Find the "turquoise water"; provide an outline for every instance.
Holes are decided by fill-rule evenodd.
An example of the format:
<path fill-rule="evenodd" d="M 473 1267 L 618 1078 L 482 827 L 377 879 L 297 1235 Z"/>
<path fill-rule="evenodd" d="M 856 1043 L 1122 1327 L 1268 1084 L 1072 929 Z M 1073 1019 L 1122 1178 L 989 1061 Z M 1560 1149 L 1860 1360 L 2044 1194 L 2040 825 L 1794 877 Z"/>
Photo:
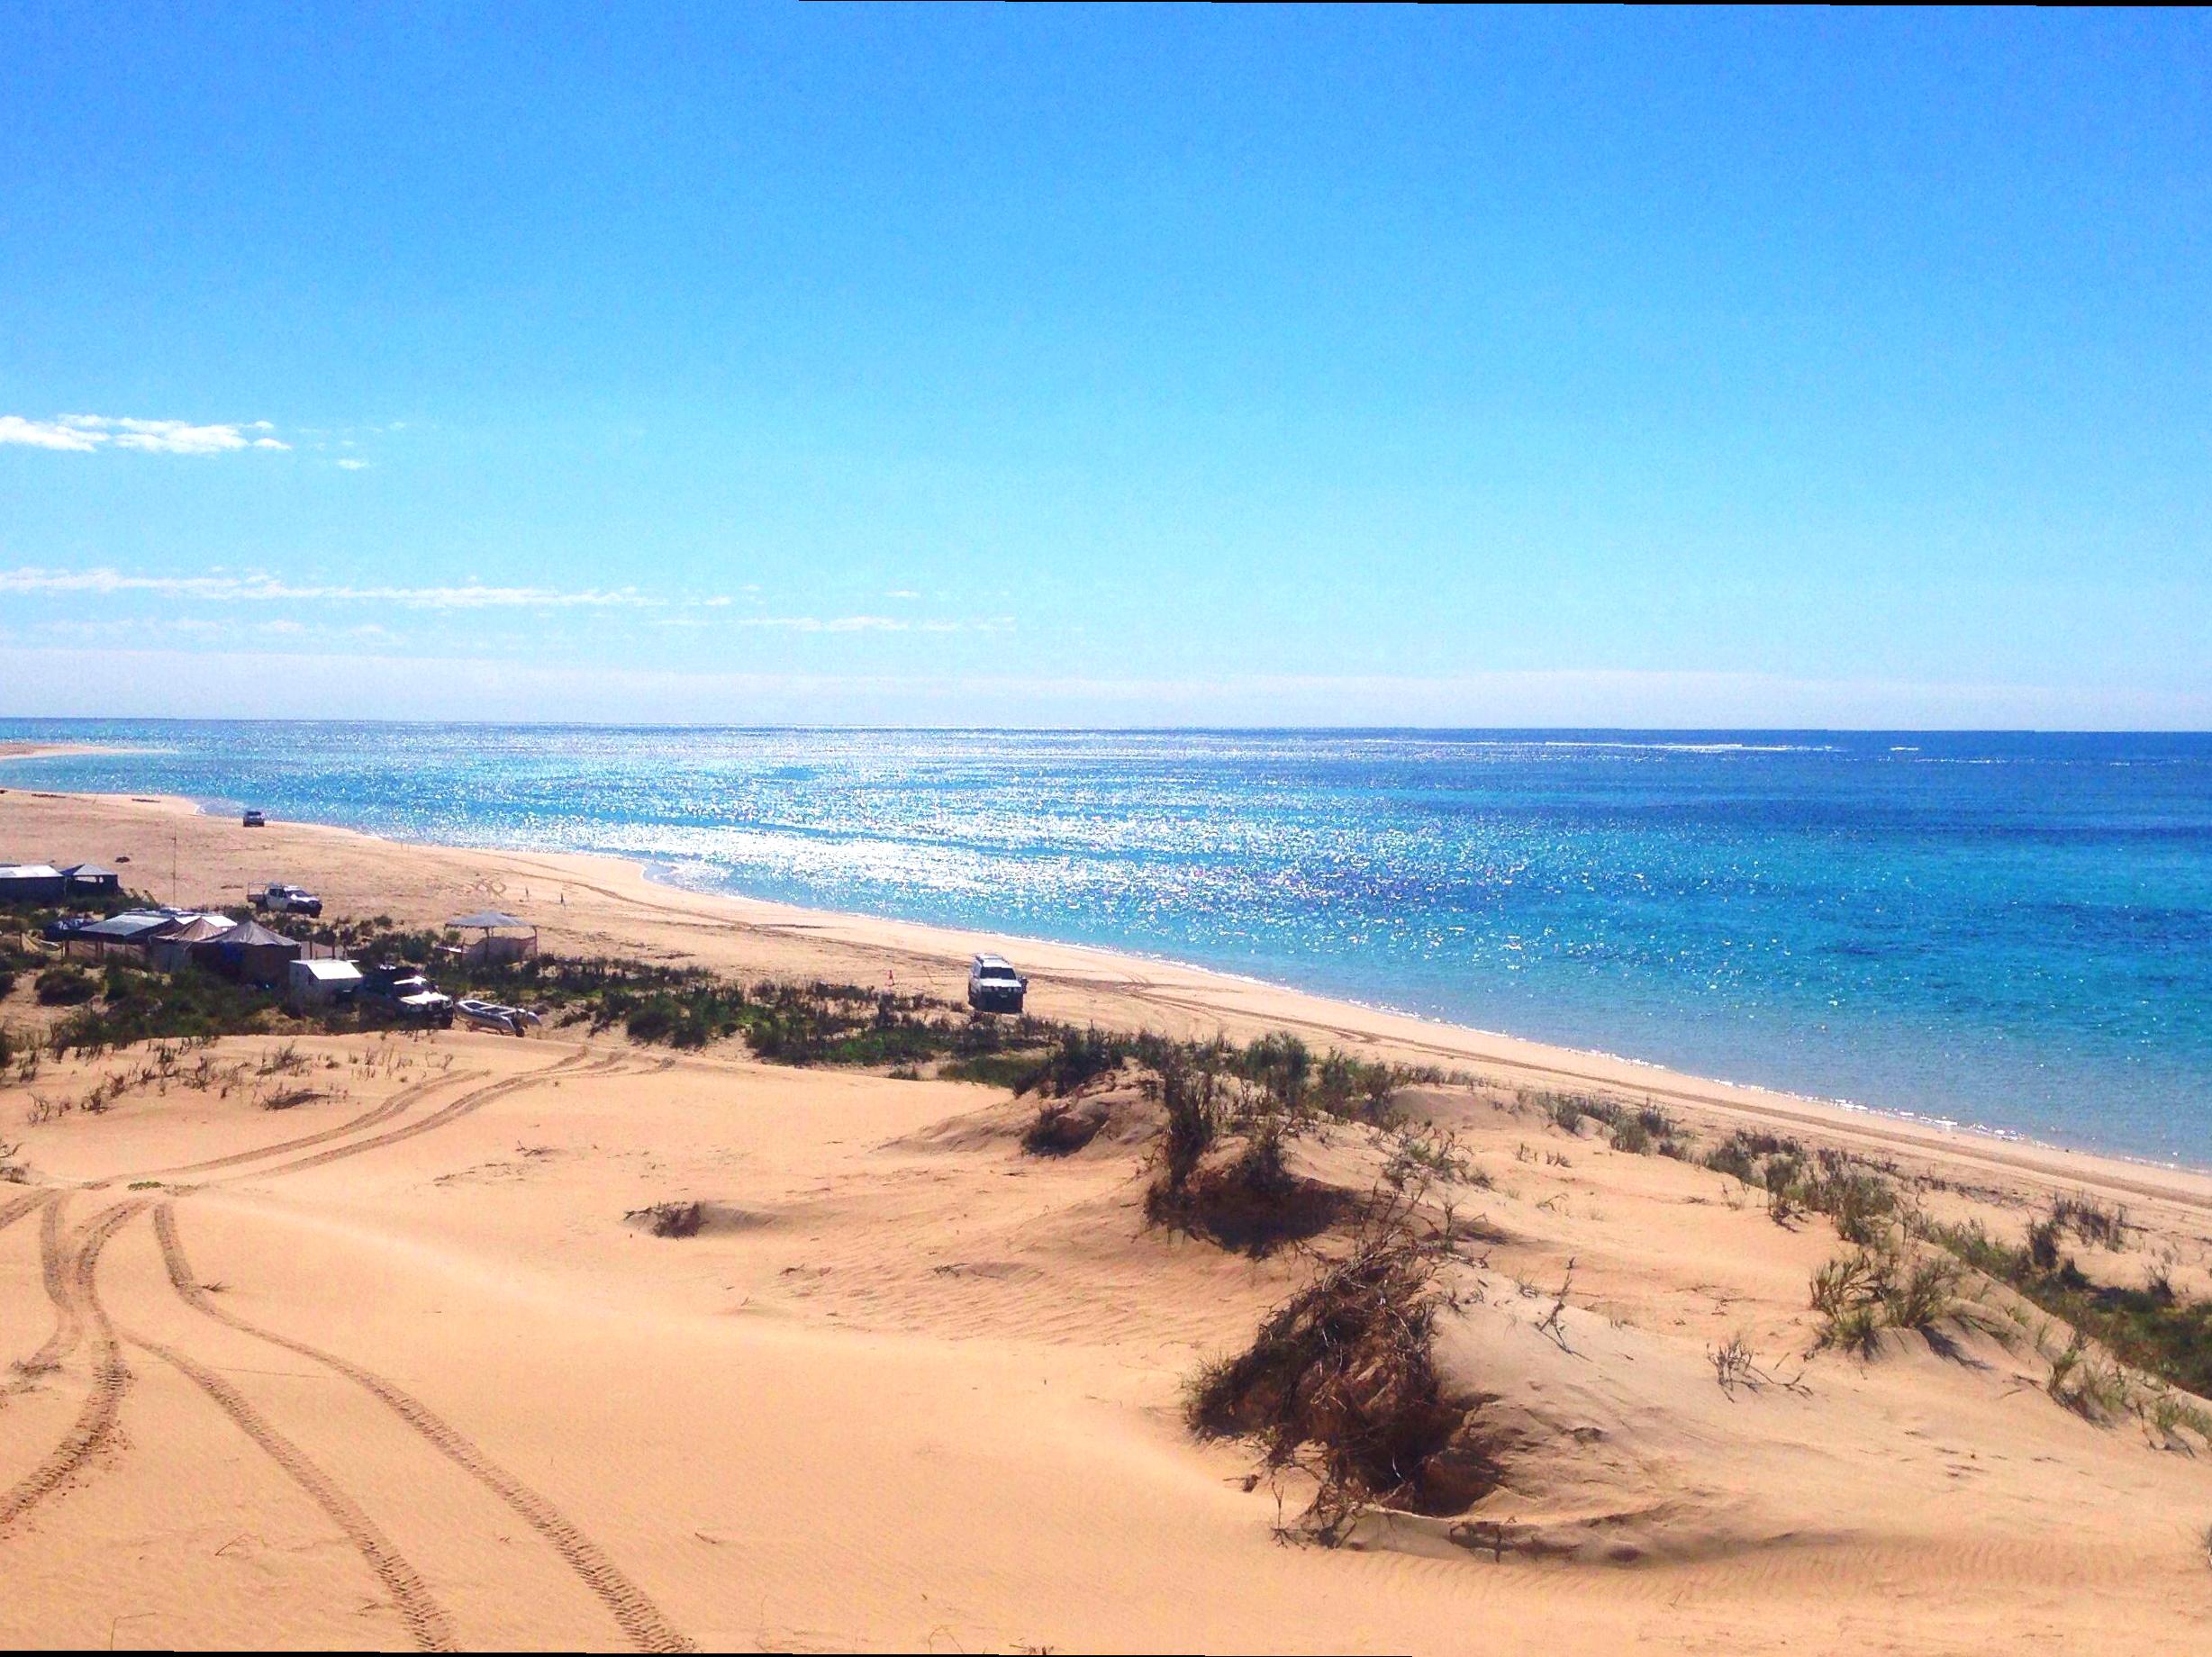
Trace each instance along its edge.
<path fill-rule="evenodd" d="M 131 745 L 136 753 L 9 763 L 0 778 L 14 785 L 181 793 L 412 839 L 619 853 L 653 863 L 674 882 L 814 905 L 1133 949 L 1466 1023 L 1726 1077 L 2133 1154 L 2212 1164 L 2212 737 L 1589 732 L 1036 734 L 116 721 L 0 722 L 0 736 Z M 77 848 L 30 847 L 0 853 L 42 857 Z"/>

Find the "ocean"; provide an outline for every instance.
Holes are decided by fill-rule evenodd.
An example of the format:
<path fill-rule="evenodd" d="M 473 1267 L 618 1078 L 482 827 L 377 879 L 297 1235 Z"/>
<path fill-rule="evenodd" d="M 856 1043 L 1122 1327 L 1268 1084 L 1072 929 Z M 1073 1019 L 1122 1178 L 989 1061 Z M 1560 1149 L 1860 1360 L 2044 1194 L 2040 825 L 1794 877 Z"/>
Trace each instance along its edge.
<path fill-rule="evenodd" d="M 256 722 L 0 721 L 0 738 L 110 744 L 131 751 L 0 765 L 5 785 L 178 794 L 415 840 L 621 854 L 681 886 L 1130 950 L 1479 1027 L 1888 1110 L 2150 1158 L 2212 1164 L 2212 736 L 1588 731 L 961 732 Z"/>

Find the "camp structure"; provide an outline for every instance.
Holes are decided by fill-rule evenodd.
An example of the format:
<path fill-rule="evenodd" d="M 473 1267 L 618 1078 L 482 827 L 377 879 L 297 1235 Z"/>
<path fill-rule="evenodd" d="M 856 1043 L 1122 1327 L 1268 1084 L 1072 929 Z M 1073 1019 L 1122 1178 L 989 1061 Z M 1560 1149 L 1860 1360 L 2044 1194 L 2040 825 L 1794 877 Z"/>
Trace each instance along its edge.
<path fill-rule="evenodd" d="M 192 912 L 160 910 L 128 910 L 100 920 L 72 928 L 63 939 L 65 954 L 104 958 L 111 951 L 119 948 L 147 952 L 154 942 L 204 918 Z"/>
<path fill-rule="evenodd" d="M 55 901 L 62 897 L 67 883 L 62 872 L 50 865 L 40 864 L 0 865 L 0 903 L 41 902 Z"/>
<path fill-rule="evenodd" d="M 286 998 L 287 1005 L 297 1011 L 328 1006 L 349 1000 L 362 987 L 363 974 L 351 961 L 340 959 L 295 959 L 287 966 Z"/>
<path fill-rule="evenodd" d="M 472 965 L 514 962 L 537 955 L 539 949 L 539 931 L 531 922 L 502 911 L 486 910 L 449 920 L 447 925 L 457 932 L 478 934 L 462 948 L 462 960 Z"/>
<path fill-rule="evenodd" d="M 239 922 L 221 936 L 195 946 L 192 952 L 195 963 L 216 973 L 259 986 L 272 987 L 286 983 L 289 966 L 303 955 L 301 944 L 272 932 L 251 920 Z"/>
<path fill-rule="evenodd" d="M 64 883 L 66 894 L 70 900 L 87 895 L 119 894 L 121 876 L 115 870 L 87 863 L 64 867 L 59 872 Z"/>
<path fill-rule="evenodd" d="M 195 914 L 174 929 L 155 933 L 145 941 L 144 946 L 150 964 L 160 971 L 175 973 L 195 964 L 195 949 L 224 936 L 235 928 L 237 923 L 221 914 Z"/>

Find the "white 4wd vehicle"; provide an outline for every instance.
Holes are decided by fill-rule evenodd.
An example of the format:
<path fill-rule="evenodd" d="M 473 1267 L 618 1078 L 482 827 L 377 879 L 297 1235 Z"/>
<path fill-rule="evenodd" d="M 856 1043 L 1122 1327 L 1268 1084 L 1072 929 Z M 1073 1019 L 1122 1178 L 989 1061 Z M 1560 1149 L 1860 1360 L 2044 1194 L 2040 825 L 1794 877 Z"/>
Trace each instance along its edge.
<path fill-rule="evenodd" d="M 968 1002 L 975 1010 L 1021 1013 L 1028 981 L 1000 955 L 985 954 L 974 956 L 968 981 Z"/>
<path fill-rule="evenodd" d="M 298 887 L 282 883 L 272 883 L 249 894 L 254 909 L 282 914 L 321 915 L 323 902 L 318 896 Z"/>

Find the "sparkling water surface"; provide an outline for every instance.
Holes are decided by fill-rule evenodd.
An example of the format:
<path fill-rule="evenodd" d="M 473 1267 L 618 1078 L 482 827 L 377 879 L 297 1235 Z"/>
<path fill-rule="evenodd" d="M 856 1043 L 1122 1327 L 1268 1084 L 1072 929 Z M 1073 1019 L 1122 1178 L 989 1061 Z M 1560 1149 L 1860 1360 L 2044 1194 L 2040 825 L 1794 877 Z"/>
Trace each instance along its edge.
<path fill-rule="evenodd" d="M 625 854 L 678 883 L 805 904 L 1137 950 L 1423 1014 L 1724 1077 L 2136 1154 L 2212 1164 L 2212 736 L 1889 733 L 1327 732 L 1013 733 L 133 721 L 11 721 L 0 737 L 113 744 L 131 752 L 5 763 L 7 785 L 183 794 L 407 839 Z M 59 856 L 75 848 L 0 847 L 0 856 Z"/>

